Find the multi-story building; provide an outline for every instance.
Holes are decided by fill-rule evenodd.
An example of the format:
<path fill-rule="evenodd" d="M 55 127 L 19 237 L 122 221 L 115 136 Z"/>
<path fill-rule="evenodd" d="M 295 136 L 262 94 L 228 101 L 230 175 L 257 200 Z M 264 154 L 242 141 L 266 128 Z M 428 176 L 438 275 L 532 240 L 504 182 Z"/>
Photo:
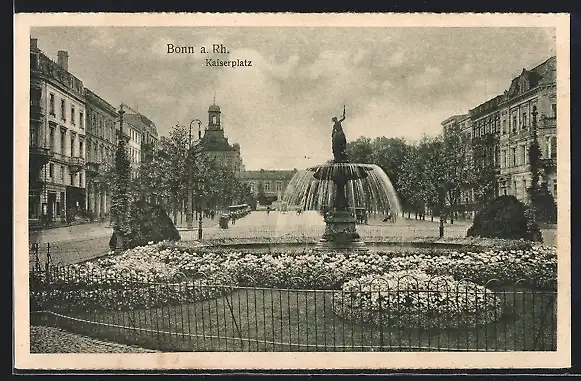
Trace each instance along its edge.
<path fill-rule="evenodd" d="M 82 214 L 86 206 L 85 150 L 86 124 L 86 114 L 83 82 L 68 71 L 68 52 L 59 50 L 56 63 L 48 57 L 38 48 L 36 39 L 30 39 L 30 106 L 29 145 L 30 166 L 29 173 L 29 220 L 43 218 L 49 221 L 62 220 Z"/>
<path fill-rule="evenodd" d="M 131 170 L 131 178 L 133 179 L 138 176 L 138 170 L 141 160 L 141 148 L 144 134 L 143 125 L 140 114 L 138 114 L 127 105 L 123 104 L 123 107 L 126 111 L 123 118 L 123 131 L 129 138 L 127 146 Z"/>
<path fill-rule="evenodd" d="M 92 91 L 86 88 L 85 94 L 87 113 L 86 140 L 87 210 L 92 213 L 95 217 L 106 217 L 110 209 L 110 191 L 108 186 L 101 181 L 100 174 L 111 168 L 117 143 L 117 125 L 119 118 L 116 108 L 100 97 Z"/>
<path fill-rule="evenodd" d="M 260 170 L 244 171 L 240 173 L 240 180 L 249 187 L 254 196 L 256 197 L 262 189 L 266 197 L 273 199 L 277 201 L 282 200 L 282 197 L 290 181 L 297 172 L 297 169 L 289 170 L 266 170 L 262 169 Z"/>
<path fill-rule="evenodd" d="M 498 187 L 497 176 L 499 173 L 500 150 L 499 145 L 500 121 L 501 109 L 500 105 L 503 101 L 505 95 L 498 95 L 477 106 L 469 111 L 472 127 L 472 152 L 476 174 L 476 179 L 479 184 L 475 191 L 474 199 L 477 204 L 496 197 Z"/>
<path fill-rule="evenodd" d="M 201 147 L 206 157 L 213 161 L 219 165 L 229 168 L 238 176 L 244 169 L 240 152 L 240 145 L 237 143 L 230 145 L 227 138 L 224 134 L 224 130 L 221 124 L 221 111 L 219 106 L 212 104 L 208 110 L 208 125 L 200 142 Z"/>
<path fill-rule="evenodd" d="M 520 75 L 513 79 L 509 89 L 503 93 L 477 106 L 469 111 L 469 120 L 460 121 L 457 116 L 449 118 L 442 123 L 445 130 L 458 123 L 465 123 L 459 130 L 467 133 L 471 128 L 472 150 L 475 171 L 480 182 L 472 191 L 472 201 L 478 203 L 498 195 L 509 194 L 524 202 L 528 202 L 528 189 L 531 184 L 531 172 L 528 151 L 534 135 L 533 126 L 533 109 L 537 111 L 536 131 L 542 155 L 541 183 L 545 183 L 555 198 L 557 194 L 556 163 L 556 57 L 554 56 L 530 70 L 524 69 Z M 462 202 L 468 204 L 470 200 L 465 193 L 462 197 Z M 490 191 L 481 185 L 491 182 Z"/>
<path fill-rule="evenodd" d="M 124 115 L 124 121 L 138 130 L 139 136 L 140 146 L 143 146 L 145 144 L 149 144 L 155 151 L 158 147 L 159 137 L 155 123 L 145 116 L 138 111 L 123 103 L 124 110 L 126 111 Z"/>
<path fill-rule="evenodd" d="M 498 179 L 499 186 L 498 194 L 510 194 L 523 201 L 527 201 L 528 196 L 527 189 L 531 183 L 531 176 L 528 149 L 533 139 L 533 107 L 537 109 L 537 134 L 542 156 L 543 169 L 541 175 L 541 182 L 545 182 L 555 198 L 557 182 L 556 175 L 556 57 L 553 56 L 541 64 L 530 70 L 523 69 L 522 73 L 517 77 L 513 79 L 510 87 L 504 94 L 503 102 L 501 103 L 502 127 L 500 134 L 500 173 Z"/>

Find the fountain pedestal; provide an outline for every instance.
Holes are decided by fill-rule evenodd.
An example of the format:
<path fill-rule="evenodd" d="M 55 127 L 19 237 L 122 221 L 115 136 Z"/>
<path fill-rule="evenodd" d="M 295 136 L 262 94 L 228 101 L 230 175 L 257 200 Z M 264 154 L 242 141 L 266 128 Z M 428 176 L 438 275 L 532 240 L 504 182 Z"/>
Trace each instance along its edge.
<path fill-rule="evenodd" d="M 322 237 L 315 247 L 315 251 L 369 251 L 360 237 L 356 230 L 356 218 L 348 211 L 331 211 L 326 214 L 325 219 L 326 226 L 325 231 Z"/>

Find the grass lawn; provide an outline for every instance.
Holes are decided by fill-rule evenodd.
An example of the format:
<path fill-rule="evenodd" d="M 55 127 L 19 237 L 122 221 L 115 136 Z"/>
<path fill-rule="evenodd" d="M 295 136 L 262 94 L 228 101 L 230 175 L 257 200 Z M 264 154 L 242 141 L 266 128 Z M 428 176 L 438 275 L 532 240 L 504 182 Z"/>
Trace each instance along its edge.
<path fill-rule="evenodd" d="M 65 310 L 60 317 L 53 315 L 49 320 L 63 328 L 103 339 L 165 351 L 469 351 L 491 351 L 556 350 L 555 294 L 521 289 L 501 289 L 497 294 L 502 300 L 504 313 L 496 322 L 470 329 L 406 329 L 359 325 L 337 318 L 332 309 L 334 296 L 332 291 L 285 290 L 240 288 L 227 296 L 196 303 L 130 311 L 104 311 L 96 313 L 87 313 Z M 402 316 L 404 322 L 411 317 Z"/>

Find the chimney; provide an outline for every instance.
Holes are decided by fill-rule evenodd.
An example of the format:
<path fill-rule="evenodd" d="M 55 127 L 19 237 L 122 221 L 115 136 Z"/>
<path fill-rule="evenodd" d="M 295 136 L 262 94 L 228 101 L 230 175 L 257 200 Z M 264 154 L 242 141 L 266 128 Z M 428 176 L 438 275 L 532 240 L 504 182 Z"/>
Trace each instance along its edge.
<path fill-rule="evenodd" d="M 39 39 L 34 38 L 31 38 L 30 41 L 30 49 L 33 50 L 39 49 L 38 48 L 37 44 L 38 40 Z"/>
<path fill-rule="evenodd" d="M 58 56 L 57 54 L 58 60 L 58 65 L 61 66 L 64 70 L 68 71 L 68 52 L 66 51 L 58 51 Z"/>

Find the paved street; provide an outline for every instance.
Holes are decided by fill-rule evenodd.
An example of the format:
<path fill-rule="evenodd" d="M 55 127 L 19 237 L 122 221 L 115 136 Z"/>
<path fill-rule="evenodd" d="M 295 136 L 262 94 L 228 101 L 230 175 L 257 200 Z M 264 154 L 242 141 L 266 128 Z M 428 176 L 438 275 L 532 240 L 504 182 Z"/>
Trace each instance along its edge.
<path fill-rule="evenodd" d="M 222 229 L 218 227 L 217 220 L 204 219 L 203 232 L 204 239 L 234 238 L 251 239 L 258 237 L 293 237 L 299 239 L 313 239 L 321 236 L 325 227 L 322 217 L 316 212 L 305 212 L 299 215 L 295 213 L 267 212 L 258 211 L 251 214 L 230 224 L 228 229 Z M 39 258 L 41 265 L 46 261 L 47 250 L 47 243 L 51 244 L 49 250 L 53 263 L 64 264 L 76 263 L 108 254 L 110 250 L 108 245 L 112 230 L 107 223 L 103 224 L 90 224 L 59 228 L 34 233 L 30 235 L 30 242 L 39 242 Z M 404 238 L 435 237 L 439 236 L 438 221 L 408 219 L 400 217 L 395 223 L 383 222 L 379 219 L 370 219 L 367 225 L 359 225 L 358 230 L 364 240 L 376 237 L 399 237 Z M 459 220 L 445 225 L 445 237 L 465 237 L 467 230 L 472 222 Z M 178 227 L 183 241 L 193 241 L 198 239 L 197 224 L 191 232 Z M 554 229 L 542 229 L 545 244 L 556 245 Z M 36 258 L 32 251 L 29 256 L 29 260 L 32 266 Z"/>

